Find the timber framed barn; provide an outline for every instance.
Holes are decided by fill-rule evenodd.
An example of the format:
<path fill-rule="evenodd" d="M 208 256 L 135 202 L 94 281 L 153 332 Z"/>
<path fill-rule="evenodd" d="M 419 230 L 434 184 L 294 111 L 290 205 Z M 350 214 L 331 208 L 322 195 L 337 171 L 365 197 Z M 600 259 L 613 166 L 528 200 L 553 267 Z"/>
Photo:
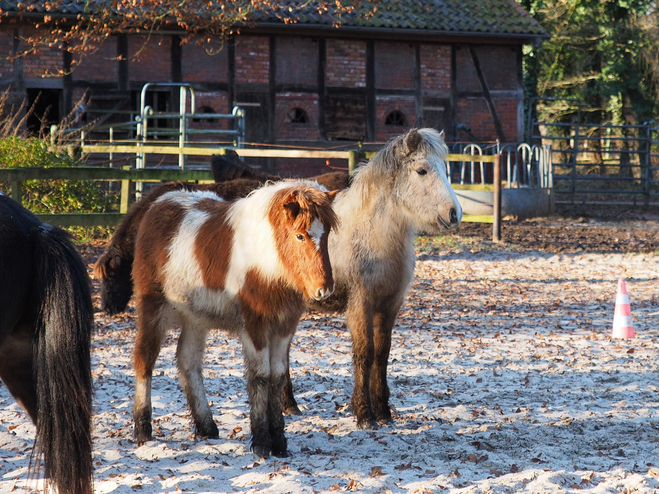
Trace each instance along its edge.
<path fill-rule="evenodd" d="M 0 59 L 0 89 L 11 87 L 11 95 L 33 101 L 40 92 L 40 106 L 51 105 L 49 119 L 57 123 L 86 92 L 89 98 L 87 109 L 133 112 L 139 108 L 139 93 L 146 82 L 189 82 L 196 91 L 196 113 L 230 113 L 234 105 L 243 105 L 246 115 L 245 142 L 330 147 L 358 142 L 382 142 L 414 126 L 431 126 L 446 132 L 447 141 L 483 141 L 521 142 L 524 128 L 524 100 L 522 74 L 522 45 L 540 43 L 548 36 L 542 27 L 513 0 L 383 0 L 372 17 L 363 16 L 359 11 L 344 16 L 338 28 L 331 12 L 323 15 L 311 11 L 294 24 L 257 12 L 252 23 L 226 42 L 217 54 L 208 54 L 205 47 L 191 43 L 180 45 L 181 32 L 162 31 L 151 34 L 149 39 L 137 34 L 112 35 L 96 52 L 83 58 L 79 65 L 69 52 L 55 46 L 25 57 L 13 58 L 34 28 L 31 20 L 17 14 L 17 1 L 0 0 L 0 5 L 7 16 L 0 24 L 0 45 L 5 53 Z M 161 112 L 177 108 L 178 92 L 165 88 L 151 97 L 150 105 Z M 64 2 L 62 15 L 77 16 L 84 2 Z M 63 76 L 44 77 L 45 73 L 65 72 Z"/>

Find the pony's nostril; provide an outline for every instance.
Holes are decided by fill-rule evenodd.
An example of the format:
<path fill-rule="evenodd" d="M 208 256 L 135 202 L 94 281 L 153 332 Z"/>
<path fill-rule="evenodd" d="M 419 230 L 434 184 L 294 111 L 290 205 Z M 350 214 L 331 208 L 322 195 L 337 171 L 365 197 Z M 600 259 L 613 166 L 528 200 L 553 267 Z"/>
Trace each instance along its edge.
<path fill-rule="evenodd" d="M 449 216 L 450 224 L 457 224 L 458 220 L 457 216 L 457 212 L 455 208 L 452 208 L 449 212 Z"/>
<path fill-rule="evenodd" d="M 332 288 L 319 288 L 316 292 L 315 296 L 316 300 L 323 300 L 327 298 L 333 293 L 334 289 L 334 287 L 330 287 Z"/>

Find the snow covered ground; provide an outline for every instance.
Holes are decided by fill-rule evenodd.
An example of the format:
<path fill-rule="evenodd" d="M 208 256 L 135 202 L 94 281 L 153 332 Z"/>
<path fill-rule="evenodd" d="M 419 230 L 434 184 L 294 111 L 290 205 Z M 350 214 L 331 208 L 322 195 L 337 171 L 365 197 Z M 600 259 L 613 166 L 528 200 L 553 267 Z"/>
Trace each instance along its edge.
<path fill-rule="evenodd" d="M 648 254 L 593 254 L 548 255 L 536 252 L 462 250 L 418 257 L 416 278 L 395 329 L 389 375 L 396 425 L 372 431 L 358 431 L 348 405 L 352 387 L 350 338 L 341 316 L 306 315 L 295 338 L 291 358 L 295 391 L 304 415 L 286 418 L 290 458 L 261 460 L 249 452 L 248 409 L 240 348 L 236 340 L 219 331 L 210 335 L 205 367 L 206 385 L 221 439 L 195 441 L 174 362 L 176 332 L 167 339 L 157 365 L 153 394 L 156 439 L 139 448 L 132 442 L 132 385 L 131 352 L 135 335 L 134 312 L 111 318 L 98 313 L 93 352 L 93 372 L 96 386 L 94 425 L 95 488 L 97 493 L 222 492 L 315 493 L 337 491 L 373 493 L 554 493 L 575 492 L 604 493 L 659 492 L 659 256 Z M 26 473 L 35 428 L 0 384 L 0 492 L 32 492 L 40 481 L 28 481 Z M 618 275 L 626 278 L 637 339 L 610 340 Z"/>

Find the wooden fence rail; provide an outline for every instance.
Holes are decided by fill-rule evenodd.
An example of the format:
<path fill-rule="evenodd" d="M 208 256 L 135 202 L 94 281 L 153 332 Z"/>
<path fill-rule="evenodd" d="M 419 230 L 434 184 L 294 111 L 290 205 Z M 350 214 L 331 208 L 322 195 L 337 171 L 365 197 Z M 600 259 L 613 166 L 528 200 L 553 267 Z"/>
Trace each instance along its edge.
<path fill-rule="evenodd" d="M 0 169 L 0 182 L 11 182 L 11 197 L 18 202 L 22 202 L 22 183 L 27 180 L 73 180 L 122 181 L 119 213 L 85 213 L 45 214 L 37 215 L 43 221 L 59 226 L 114 226 L 120 223 L 129 206 L 130 188 L 131 182 L 153 182 L 184 181 L 201 182 L 213 180 L 210 169 L 114 168 L 88 167 L 61 167 L 57 168 L 22 168 Z M 350 172 L 355 171 L 360 159 L 371 159 L 376 152 L 305 150 L 252 149 L 234 149 L 239 156 L 259 157 L 347 159 Z M 83 154 L 136 153 L 181 154 L 208 156 L 227 153 L 225 148 L 218 148 L 159 146 L 146 146 L 120 145 L 82 145 Z M 493 185 L 453 185 L 454 189 L 495 190 L 495 215 L 463 215 L 463 222 L 493 223 L 495 241 L 500 237 L 500 208 L 496 209 L 497 183 Z M 449 154 L 448 162 L 468 161 L 494 163 L 495 171 L 499 163 L 499 156 L 486 156 L 458 154 Z M 501 184 L 499 179 L 498 186 L 500 191 Z"/>

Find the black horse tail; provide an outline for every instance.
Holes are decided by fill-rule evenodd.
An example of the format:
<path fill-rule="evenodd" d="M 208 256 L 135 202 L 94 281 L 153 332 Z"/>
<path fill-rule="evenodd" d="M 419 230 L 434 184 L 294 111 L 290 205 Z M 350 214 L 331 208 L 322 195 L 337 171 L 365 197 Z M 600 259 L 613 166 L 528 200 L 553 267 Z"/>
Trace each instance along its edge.
<path fill-rule="evenodd" d="M 46 483 L 54 485 L 61 494 L 91 494 L 93 477 L 91 427 L 92 407 L 92 383 L 90 353 L 93 312 L 90 283 L 85 265 L 66 232 L 43 224 L 35 234 L 35 295 L 39 298 L 41 306 L 33 344 L 35 375 L 37 395 L 36 443 L 30 466 L 35 467 L 43 460 Z"/>

